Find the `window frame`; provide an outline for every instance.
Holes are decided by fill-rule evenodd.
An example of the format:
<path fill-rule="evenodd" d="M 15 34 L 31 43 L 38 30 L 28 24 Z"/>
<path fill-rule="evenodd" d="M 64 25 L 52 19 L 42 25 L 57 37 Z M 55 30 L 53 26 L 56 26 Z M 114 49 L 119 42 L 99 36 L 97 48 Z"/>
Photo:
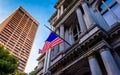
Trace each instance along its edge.
<path fill-rule="evenodd" d="M 115 23 L 119 23 L 120 22 L 120 18 L 114 12 L 112 9 L 116 4 L 120 4 L 116 0 L 114 0 L 114 2 L 111 3 L 110 5 L 107 4 L 106 1 L 104 1 L 102 0 L 101 4 L 99 5 L 99 8 L 103 5 L 105 8 L 104 10 L 100 10 L 100 9 L 98 9 L 100 12 L 102 16 L 108 25 L 108 26 L 112 27 Z M 111 15 L 112 19 L 114 20 L 113 24 L 111 24 L 105 19 L 105 17 L 103 17 L 106 14 L 107 15 L 108 14 L 108 15 Z M 107 12 L 109 12 L 107 13 Z M 109 14 L 108 13 L 109 13 Z"/>

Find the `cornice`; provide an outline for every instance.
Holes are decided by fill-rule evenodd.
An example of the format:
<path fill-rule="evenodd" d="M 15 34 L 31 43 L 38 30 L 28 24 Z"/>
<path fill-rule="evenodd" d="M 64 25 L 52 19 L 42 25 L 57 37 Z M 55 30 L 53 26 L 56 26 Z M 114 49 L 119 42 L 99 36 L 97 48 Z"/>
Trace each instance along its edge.
<path fill-rule="evenodd" d="M 120 22 L 115 23 L 113 26 L 112 26 L 110 30 L 107 31 L 109 36 L 112 37 L 115 35 L 118 35 L 120 31 Z"/>
<path fill-rule="evenodd" d="M 44 57 L 45 57 L 45 54 L 40 55 L 37 59 L 37 61 L 38 61 Z"/>
<path fill-rule="evenodd" d="M 56 17 L 57 13 L 57 11 L 55 11 L 53 15 L 52 15 L 48 21 L 48 22 L 52 23 L 50 22 Z"/>
<path fill-rule="evenodd" d="M 55 5 L 54 7 L 57 9 L 62 5 L 65 0 L 59 0 Z"/>
<path fill-rule="evenodd" d="M 64 24 L 64 22 L 75 10 L 80 4 L 81 2 L 81 0 L 77 1 L 79 0 L 75 0 L 65 9 L 67 10 L 64 10 L 63 14 L 57 19 L 53 25 L 53 26 L 57 26 L 58 28 L 63 22 Z"/>

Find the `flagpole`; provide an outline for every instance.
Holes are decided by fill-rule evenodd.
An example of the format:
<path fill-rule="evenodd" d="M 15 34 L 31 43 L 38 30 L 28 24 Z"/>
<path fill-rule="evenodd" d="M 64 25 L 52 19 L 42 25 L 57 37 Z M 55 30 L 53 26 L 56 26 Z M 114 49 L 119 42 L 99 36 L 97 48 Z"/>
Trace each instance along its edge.
<path fill-rule="evenodd" d="M 72 45 L 60 36 L 57 34 L 56 33 L 56 32 L 51 29 L 45 25 L 44 25 L 46 28 L 53 32 L 60 38 L 70 46 Z"/>

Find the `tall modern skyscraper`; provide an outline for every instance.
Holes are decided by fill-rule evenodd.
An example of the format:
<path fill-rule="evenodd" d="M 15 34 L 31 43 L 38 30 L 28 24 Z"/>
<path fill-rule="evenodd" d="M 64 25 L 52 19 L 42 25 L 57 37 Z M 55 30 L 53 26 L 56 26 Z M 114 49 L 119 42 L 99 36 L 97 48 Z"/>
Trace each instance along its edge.
<path fill-rule="evenodd" d="M 27 12 L 21 7 L 19 7 L 16 11 L 11 14 L 6 20 L 1 23 L 0 28 L 0 44 L 3 44 L 5 47 L 6 48 L 10 50 L 10 53 L 18 57 L 20 65 L 19 63 L 19 65 L 18 70 L 23 71 L 24 71 L 27 63 L 28 59 L 33 43 L 34 39 L 38 26 L 39 23 Z"/>

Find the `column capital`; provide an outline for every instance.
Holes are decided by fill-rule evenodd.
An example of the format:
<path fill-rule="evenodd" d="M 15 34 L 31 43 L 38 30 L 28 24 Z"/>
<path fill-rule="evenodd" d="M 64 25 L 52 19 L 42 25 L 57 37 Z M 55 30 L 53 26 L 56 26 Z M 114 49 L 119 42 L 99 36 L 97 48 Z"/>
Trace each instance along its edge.
<path fill-rule="evenodd" d="M 83 3 L 87 3 L 86 0 L 81 0 L 81 5 Z"/>
<path fill-rule="evenodd" d="M 86 57 L 91 58 L 96 57 L 95 52 L 93 52 Z"/>
<path fill-rule="evenodd" d="M 101 52 L 105 51 L 109 51 L 109 48 L 104 46 L 104 47 L 101 48 L 99 52 L 101 53 Z"/>
<path fill-rule="evenodd" d="M 90 59 L 95 58 L 95 54 L 90 54 L 88 57 L 88 59 Z"/>

